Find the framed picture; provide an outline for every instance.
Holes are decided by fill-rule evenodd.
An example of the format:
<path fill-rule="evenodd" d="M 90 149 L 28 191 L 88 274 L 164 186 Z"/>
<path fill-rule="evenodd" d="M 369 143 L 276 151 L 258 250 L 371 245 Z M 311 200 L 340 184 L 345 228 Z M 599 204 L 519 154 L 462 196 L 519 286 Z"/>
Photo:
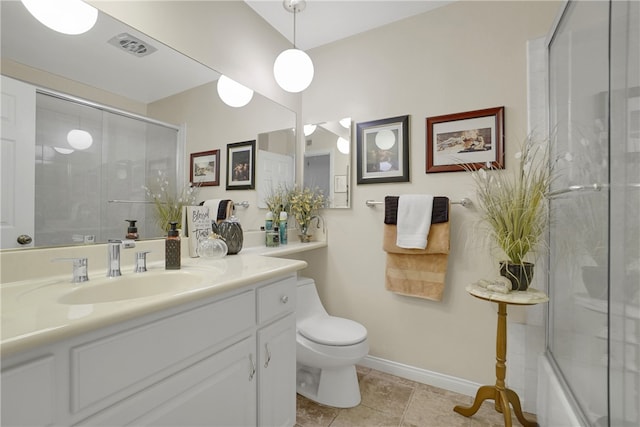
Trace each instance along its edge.
<path fill-rule="evenodd" d="M 226 190 L 242 190 L 255 188 L 255 151 L 256 141 L 252 140 L 238 143 L 227 144 L 227 169 Z"/>
<path fill-rule="evenodd" d="M 484 167 L 490 162 L 493 168 L 504 169 L 504 107 L 492 108 L 426 118 L 426 173 L 463 171 L 469 168 L 478 169 Z"/>
<path fill-rule="evenodd" d="M 219 164 L 220 159 L 219 152 L 221 150 L 212 150 L 190 154 L 190 182 L 197 184 L 200 186 L 219 186 L 219 173 L 220 169 Z"/>
<path fill-rule="evenodd" d="M 409 115 L 397 117 L 361 123 L 357 123 L 357 184 L 398 182 L 409 182 Z"/>

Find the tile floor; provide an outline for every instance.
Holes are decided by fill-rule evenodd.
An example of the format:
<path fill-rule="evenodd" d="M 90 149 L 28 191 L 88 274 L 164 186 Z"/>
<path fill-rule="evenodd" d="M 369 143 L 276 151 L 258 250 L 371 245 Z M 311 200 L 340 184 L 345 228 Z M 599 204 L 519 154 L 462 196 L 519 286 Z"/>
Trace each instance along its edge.
<path fill-rule="evenodd" d="M 412 427 L 503 426 L 504 422 L 502 414 L 495 411 L 493 401 L 485 401 L 479 411 L 472 417 L 467 418 L 453 411 L 454 406 L 459 405 L 470 406 L 473 401 L 471 397 L 430 386 L 359 366 L 357 370 L 359 379 L 362 399 L 361 404 L 355 408 L 341 409 L 324 406 L 297 395 L 297 414 L 296 427 Z M 519 425 L 519 423 L 512 412 L 513 425 Z M 525 414 L 528 419 L 535 420 L 535 415 Z"/>

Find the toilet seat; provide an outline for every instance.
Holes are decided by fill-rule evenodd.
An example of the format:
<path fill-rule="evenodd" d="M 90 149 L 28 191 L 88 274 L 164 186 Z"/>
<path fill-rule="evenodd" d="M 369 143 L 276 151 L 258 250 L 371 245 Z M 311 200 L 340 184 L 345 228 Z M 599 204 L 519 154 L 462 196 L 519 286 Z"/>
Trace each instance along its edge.
<path fill-rule="evenodd" d="M 367 331 L 365 327 L 354 321 L 342 318 L 330 316 L 316 317 L 304 320 L 298 324 L 298 332 L 304 337 L 316 343 L 333 346 L 344 346 L 353 345 L 364 341 L 367 337 Z"/>

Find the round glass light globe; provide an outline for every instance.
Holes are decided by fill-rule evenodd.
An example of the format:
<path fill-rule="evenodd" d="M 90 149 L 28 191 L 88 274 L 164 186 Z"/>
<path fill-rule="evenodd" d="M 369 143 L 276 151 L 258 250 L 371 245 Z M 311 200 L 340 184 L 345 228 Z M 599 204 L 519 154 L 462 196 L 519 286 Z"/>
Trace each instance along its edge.
<path fill-rule="evenodd" d="M 86 131 L 78 129 L 72 129 L 67 135 L 67 141 L 72 148 L 79 150 L 84 150 L 89 148 L 93 144 L 93 139 L 90 133 Z"/>
<path fill-rule="evenodd" d="M 95 25 L 98 15 L 98 10 L 94 7 L 80 0 L 59 0 L 55 1 L 47 0 L 21 0 L 24 5 L 31 14 L 41 23 L 51 29 L 64 34 L 75 35 L 84 33 L 88 31 Z"/>
<path fill-rule="evenodd" d="M 317 125 L 313 124 L 306 124 L 305 126 L 304 124 L 303 131 L 305 136 L 308 136 L 314 133 L 316 129 Z"/>
<path fill-rule="evenodd" d="M 394 146 L 396 139 L 394 133 L 390 130 L 385 129 L 385 130 L 378 131 L 375 137 L 375 143 L 377 147 L 383 150 L 387 150 Z"/>
<path fill-rule="evenodd" d="M 314 68 L 312 60 L 304 51 L 297 49 L 288 49 L 279 54 L 274 63 L 274 76 L 279 86 L 286 91 L 294 93 L 302 91 L 308 87 L 313 79 L 314 73 Z"/>
<path fill-rule="evenodd" d="M 65 155 L 73 153 L 74 151 L 73 149 L 58 147 L 53 147 L 55 151 L 61 154 Z"/>
<path fill-rule="evenodd" d="M 224 75 L 223 75 L 218 79 L 217 86 L 217 92 L 222 101 L 229 106 L 234 107 L 242 107 L 248 104 L 253 97 L 254 91 Z"/>
<path fill-rule="evenodd" d="M 340 152 L 344 154 L 349 154 L 350 149 L 349 145 L 349 141 L 342 137 L 337 138 L 337 147 Z"/>

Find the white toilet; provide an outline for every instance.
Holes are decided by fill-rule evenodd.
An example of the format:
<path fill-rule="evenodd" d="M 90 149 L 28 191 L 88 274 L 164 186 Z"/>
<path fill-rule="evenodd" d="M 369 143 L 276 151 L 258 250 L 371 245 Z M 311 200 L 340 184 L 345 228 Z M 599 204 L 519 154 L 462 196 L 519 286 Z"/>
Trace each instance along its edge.
<path fill-rule="evenodd" d="M 333 407 L 346 408 L 357 406 L 361 399 L 355 365 L 367 355 L 369 350 L 366 327 L 354 321 L 328 315 L 319 298 L 313 279 L 299 276 L 297 284 L 296 336 L 297 342 L 297 392 L 313 401 Z"/>

